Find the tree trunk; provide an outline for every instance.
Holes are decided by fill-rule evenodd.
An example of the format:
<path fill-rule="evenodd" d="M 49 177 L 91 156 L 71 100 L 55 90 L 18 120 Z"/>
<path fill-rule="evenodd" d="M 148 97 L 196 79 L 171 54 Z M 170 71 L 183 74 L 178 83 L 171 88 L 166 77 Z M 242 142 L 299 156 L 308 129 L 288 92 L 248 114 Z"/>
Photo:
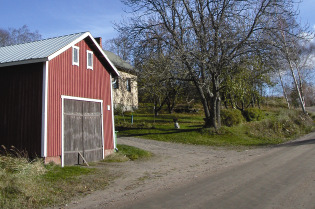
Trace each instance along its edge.
<path fill-rule="evenodd" d="M 290 58 L 288 58 L 288 62 L 289 62 L 290 69 L 294 82 L 295 87 L 298 93 L 298 97 L 299 97 L 300 104 L 302 108 L 303 113 L 307 114 L 305 107 L 305 105 L 303 101 L 299 86 L 297 82 L 296 77 L 294 73 L 294 72 L 291 61 L 290 62 Z"/>
<path fill-rule="evenodd" d="M 215 130 L 218 130 L 221 126 L 220 110 L 221 100 L 219 94 L 219 92 L 218 91 L 213 94 L 213 95 L 210 99 L 210 107 L 211 105 L 210 112 L 210 116 L 208 125 L 215 128 Z"/>
<path fill-rule="evenodd" d="M 297 69 L 296 67 L 298 74 L 299 82 L 299 86 L 302 99 L 304 106 L 305 108 L 305 99 L 303 89 L 303 85 L 302 78 L 300 73 L 300 69 L 297 65 Z"/>
<path fill-rule="evenodd" d="M 220 95 L 217 100 L 217 106 L 216 104 L 217 107 L 217 111 L 216 109 L 217 113 L 217 128 L 220 129 L 221 127 L 221 100 Z"/>
<path fill-rule="evenodd" d="M 294 70 L 292 64 L 288 47 L 287 46 L 285 33 L 281 32 L 284 43 L 285 54 L 287 62 L 288 62 L 289 66 L 294 82 L 295 87 L 297 91 L 300 103 L 300 104 L 302 108 L 303 113 L 307 114 L 305 107 L 305 106 L 300 90 L 299 86 L 297 82 L 296 75 L 295 77 Z M 282 25 L 280 25 L 280 26 L 282 30 Z"/>
<path fill-rule="evenodd" d="M 204 127 L 207 128 L 208 128 L 212 127 L 211 120 L 211 112 L 210 112 L 212 108 L 210 110 L 209 107 L 208 102 L 204 92 L 201 85 L 198 82 L 194 81 L 194 83 L 199 93 L 200 98 L 204 109 L 205 118 L 204 119 L 205 122 Z"/>
<path fill-rule="evenodd" d="M 281 74 L 279 69 L 278 68 L 279 77 L 281 82 L 282 90 L 283 88 L 283 93 L 287 103 L 288 109 L 290 109 L 290 105 L 287 94 L 286 93 L 283 82 Z"/>

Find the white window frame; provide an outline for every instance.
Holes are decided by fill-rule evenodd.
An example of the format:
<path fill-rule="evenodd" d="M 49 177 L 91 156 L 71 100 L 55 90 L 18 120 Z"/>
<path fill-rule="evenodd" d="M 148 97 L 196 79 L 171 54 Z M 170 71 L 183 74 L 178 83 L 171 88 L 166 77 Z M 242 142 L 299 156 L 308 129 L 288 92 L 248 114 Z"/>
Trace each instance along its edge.
<path fill-rule="evenodd" d="M 129 92 L 131 92 L 131 79 L 129 78 L 127 79 L 126 80 L 126 90 Z"/>
<path fill-rule="evenodd" d="M 76 65 L 79 66 L 79 53 L 80 49 L 79 51 L 80 48 L 76 46 L 73 46 L 72 49 L 72 65 Z M 74 54 L 75 50 L 78 50 L 77 53 L 78 51 L 77 56 L 77 62 L 75 62 L 74 58 Z"/>
<path fill-rule="evenodd" d="M 119 81 L 118 77 L 115 77 L 112 79 L 113 89 L 119 89 Z"/>
<path fill-rule="evenodd" d="M 89 69 L 93 70 L 93 52 L 88 50 L 87 51 L 87 69 Z M 89 54 L 91 54 L 91 65 L 89 65 Z"/>

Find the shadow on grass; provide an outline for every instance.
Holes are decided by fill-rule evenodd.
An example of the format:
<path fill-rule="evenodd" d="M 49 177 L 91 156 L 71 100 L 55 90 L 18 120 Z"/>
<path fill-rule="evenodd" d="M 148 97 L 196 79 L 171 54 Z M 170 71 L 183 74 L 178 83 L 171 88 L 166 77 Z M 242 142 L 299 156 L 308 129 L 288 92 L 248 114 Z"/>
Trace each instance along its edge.
<path fill-rule="evenodd" d="M 160 132 L 152 133 L 139 133 L 133 134 L 123 133 L 119 134 L 119 137 L 133 137 L 140 136 L 157 135 L 162 135 L 173 134 L 184 133 L 188 133 L 193 132 L 200 131 L 201 128 L 193 129 L 162 129 L 156 128 L 152 129 L 148 128 L 119 128 L 116 130 L 120 131 L 137 130 L 155 130 Z"/>

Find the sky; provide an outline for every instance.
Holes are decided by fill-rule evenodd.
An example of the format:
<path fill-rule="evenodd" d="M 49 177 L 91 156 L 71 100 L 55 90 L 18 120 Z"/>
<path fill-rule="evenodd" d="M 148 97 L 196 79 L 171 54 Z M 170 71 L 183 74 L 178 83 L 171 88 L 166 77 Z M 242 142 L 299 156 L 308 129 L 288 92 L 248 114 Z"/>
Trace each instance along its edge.
<path fill-rule="evenodd" d="M 101 37 L 106 40 L 116 37 L 117 34 L 114 28 L 114 22 L 119 23 L 123 16 L 126 16 L 124 3 L 123 5 L 120 0 L 0 0 L 0 9 L 1 7 L 0 17 L 1 21 L 0 28 L 6 29 L 11 28 L 19 28 L 24 25 L 27 25 L 31 31 L 37 31 L 41 34 L 43 38 L 48 38 L 81 32 L 90 31 L 94 37 Z"/>
<path fill-rule="evenodd" d="M 6 29 L 11 28 L 19 28 L 26 24 L 32 32 L 37 30 L 44 38 L 48 38 L 81 32 L 90 31 L 94 37 L 102 37 L 103 41 L 108 40 L 117 36 L 117 33 L 114 28 L 114 23 L 119 23 L 122 19 L 128 15 L 124 12 L 127 9 L 123 3 L 119 0 L 0 0 L 0 20 L 1 18 L 0 28 Z M 304 0 L 300 5 L 300 19 L 303 24 L 309 24 L 310 28 L 315 30 L 315 0 Z"/>

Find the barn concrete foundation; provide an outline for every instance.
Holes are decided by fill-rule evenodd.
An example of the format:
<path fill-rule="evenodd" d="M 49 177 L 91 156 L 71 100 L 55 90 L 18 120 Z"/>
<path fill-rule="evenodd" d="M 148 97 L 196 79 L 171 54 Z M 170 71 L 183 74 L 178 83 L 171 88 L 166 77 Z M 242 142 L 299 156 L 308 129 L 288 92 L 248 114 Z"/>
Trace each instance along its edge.
<path fill-rule="evenodd" d="M 109 149 L 111 150 L 105 150 L 104 154 L 105 156 L 105 157 L 110 155 L 114 153 L 114 149 Z"/>
<path fill-rule="evenodd" d="M 53 157 L 47 157 L 45 158 L 45 162 L 43 163 L 47 164 L 51 162 L 52 162 L 58 165 L 61 165 L 61 157 L 60 156 L 57 156 Z"/>

